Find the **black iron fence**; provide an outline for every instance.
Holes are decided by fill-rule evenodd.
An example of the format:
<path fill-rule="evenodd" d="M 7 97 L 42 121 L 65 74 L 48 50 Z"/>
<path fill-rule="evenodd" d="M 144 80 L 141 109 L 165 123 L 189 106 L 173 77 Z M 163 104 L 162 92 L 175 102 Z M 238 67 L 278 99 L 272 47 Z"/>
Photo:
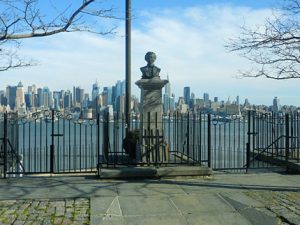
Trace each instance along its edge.
<path fill-rule="evenodd" d="M 271 113 L 266 114 L 249 111 L 246 115 L 222 117 L 215 115 L 198 113 L 172 114 L 165 116 L 159 121 L 141 120 L 137 118 L 131 118 L 131 131 L 126 135 L 125 117 L 121 115 L 99 115 L 94 119 L 84 119 L 76 117 L 72 114 L 46 110 L 46 111 L 37 112 L 25 117 L 19 117 L 14 113 L 4 113 L 0 119 L 0 172 L 4 177 L 8 174 L 51 173 L 95 172 L 98 166 L 139 165 L 148 165 L 161 166 L 181 164 L 190 165 L 205 165 L 217 170 L 245 170 L 253 168 L 261 168 L 277 166 L 288 161 L 299 162 L 300 126 L 298 113 L 287 114 L 283 115 Z M 154 129 L 149 123 L 155 123 Z"/>

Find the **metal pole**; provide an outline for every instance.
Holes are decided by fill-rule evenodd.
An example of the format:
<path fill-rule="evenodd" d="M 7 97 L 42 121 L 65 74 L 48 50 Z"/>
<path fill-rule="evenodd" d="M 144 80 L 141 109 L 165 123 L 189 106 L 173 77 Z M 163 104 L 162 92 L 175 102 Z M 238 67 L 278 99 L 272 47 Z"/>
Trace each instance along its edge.
<path fill-rule="evenodd" d="M 208 133 L 207 137 L 208 145 L 207 151 L 208 149 L 208 167 L 212 168 L 211 167 L 211 114 L 208 114 L 208 119 L 207 123 L 208 121 L 207 127 L 208 125 L 207 129 Z"/>
<path fill-rule="evenodd" d="M 54 173 L 54 123 L 55 117 L 54 113 L 55 113 L 53 109 L 50 111 L 52 112 L 51 121 L 51 138 L 50 153 L 50 173 Z"/>
<path fill-rule="evenodd" d="M 290 128 L 289 127 L 289 114 L 286 114 L 285 117 L 285 124 L 286 122 L 285 126 L 286 125 L 285 129 L 286 127 L 285 138 L 286 139 L 285 142 L 286 146 L 285 147 L 285 159 L 288 163 L 289 157 L 289 137 L 290 139 L 289 135 L 290 137 L 289 132 Z"/>
<path fill-rule="evenodd" d="M 126 134 L 130 129 L 130 115 L 131 95 L 131 0 L 126 0 L 126 85 L 125 106 L 126 126 L 127 124 L 126 130 Z"/>
<path fill-rule="evenodd" d="M 6 179 L 7 175 L 7 166 L 8 156 L 7 141 L 8 137 L 7 130 L 8 119 L 7 118 L 7 112 L 5 112 L 4 115 L 4 136 L 3 138 L 4 156 L 3 175 L 4 179 Z"/>

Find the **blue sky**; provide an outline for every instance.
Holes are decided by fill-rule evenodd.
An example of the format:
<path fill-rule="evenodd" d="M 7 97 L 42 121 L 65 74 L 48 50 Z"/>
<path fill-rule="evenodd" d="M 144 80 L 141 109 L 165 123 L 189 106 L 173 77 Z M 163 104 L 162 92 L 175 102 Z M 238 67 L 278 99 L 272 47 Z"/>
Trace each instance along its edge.
<path fill-rule="evenodd" d="M 202 97 L 204 92 L 210 93 L 211 98 L 217 96 L 222 100 L 233 99 L 238 95 L 242 99 L 249 98 L 251 103 L 271 105 L 273 97 L 278 96 L 283 104 L 288 104 L 300 105 L 300 98 L 298 91 L 300 81 L 296 80 L 282 81 L 276 81 L 264 79 L 237 79 L 238 71 L 251 68 L 251 63 L 232 53 L 228 53 L 224 47 L 228 39 L 239 34 L 239 26 L 245 23 L 249 26 L 256 26 L 262 24 L 266 18 L 272 14 L 272 9 L 280 0 L 244 0 L 219 1 L 209 0 L 132 0 L 133 15 L 134 15 L 132 35 L 132 82 L 133 94 L 139 96 L 139 90 L 133 83 L 141 77 L 139 68 L 145 65 L 144 54 L 148 51 L 153 51 L 157 53 L 156 65 L 161 68 L 161 78 L 170 77 L 171 88 L 176 97 L 183 96 L 183 86 L 191 86 L 191 91 L 195 93 L 196 97 Z M 113 85 L 116 81 L 124 79 L 124 58 L 125 54 L 124 21 L 105 21 L 99 21 L 99 26 L 108 27 L 118 25 L 117 34 L 113 36 L 102 36 L 86 33 L 76 33 L 62 34 L 46 38 L 33 39 L 24 41 L 20 53 L 24 56 L 38 60 L 38 65 L 33 67 L 20 70 L 13 70 L 1 74 L 3 82 L 1 82 L 0 89 L 4 89 L 7 84 L 16 84 L 21 80 L 26 86 L 34 83 L 41 87 L 48 86 L 51 90 L 70 89 L 74 86 L 80 86 L 90 93 L 93 82 L 97 79 L 101 87 Z M 125 0 L 105 0 L 105 4 L 113 4 L 117 9 L 119 16 L 123 14 Z M 59 4 L 57 8 L 64 8 L 70 1 L 52 0 L 53 4 Z M 49 6 L 42 5 L 46 10 Z"/>

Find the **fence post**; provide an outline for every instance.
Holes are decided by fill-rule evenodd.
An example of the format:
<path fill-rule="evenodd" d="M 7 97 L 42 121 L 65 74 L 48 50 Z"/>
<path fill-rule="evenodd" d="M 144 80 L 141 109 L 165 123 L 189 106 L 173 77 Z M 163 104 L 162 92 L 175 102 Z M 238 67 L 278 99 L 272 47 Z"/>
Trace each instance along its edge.
<path fill-rule="evenodd" d="M 207 138 L 208 144 L 208 149 L 207 147 L 208 153 L 208 167 L 211 167 L 211 114 L 208 114 L 208 134 L 207 136 L 208 140 Z"/>
<path fill-rule="evenodd" d="M 249 142 L 247 143 L 246 144 L 246 173 L 248 173 L 248 169 L 250 168 L 250 142 Z"/>
<path fill-rule="evenodd" d="M 285 117 L 285 122 L 286 126 L 285 129 L 286 127 L 285 138 L 286 139 L 285 142 L 286 146 L 285 147 L 285 160 L 288 161 L 289 157 L 289 137 L 290 139 L 289 135 L 290 137 L 289 132 L 289 114 L 286 114 Z"/>
<path fill-rule="evenodd" d="M 251 111 L 249 111 L 247 112 L 248 116 L 248 126 L 247 137 L 248 139 L 246 145 L 246 173 L 248 173 L 248 170 L 250 166 L 250 149 L 251 135 L 250 137 L 251 133 Z"/>
<path fill-rule="evenodd" d="M 105 159 L 107 163 L 107 167 L 109 163 L 109 113 L 107 112 L 104 117 L 104 121 L 103 134 L 103 151 Z"/>
<path fill-rule="evenodd" d="M 7 157 L 8 159 L 7 154 L 8 154 L 7 149 L 7 137 L 8 139 L 7 134 L 8 136 L 7 131 L 7 122 L 8 124 L 7 116 L 7 112 L 5 112 L 4 115 L 4 133 L 3 138 L 4 156 L 3 175 L 4 179 L 6 179 L 7 175 Z"/>
<path fill-rule="evenodd" d="M 98 112 L 97 115 L 97 164 L 96 168 L 97 168 L 98 175 L 100 175 L 100 136 L 99 138 L 100 134 L 100 116 Z"/>
<path fill-rule="evenodd" d="M 156 152 L 155 155 L 156 153 L 155 157 L 155 161 L 156 167 L 159 159 L 160 148 L 159 143 L 159 131 L 160 130 L 156 129 L 155 140 L 156 138 L 155 143 L 156 141 L 155 146 L 155 150 Z"/>
<path fill-rule="evenodd" d="M 186 134 L 187 138 L 187 161 L 189 164 L 189 160 L 190 144 L 190 113 L 188 110 L 187 115 L 187 130 Z"/>
<path fill-rule="evenodd" d="M 51 133 L 51 138 L 50 153 L 50 173 L 54 173 L 54 124 L 55 118 L 54 111 L 52 108 L 51 112 L 52 110 L 52 119 L 51 124 L 52 122 Z"/>

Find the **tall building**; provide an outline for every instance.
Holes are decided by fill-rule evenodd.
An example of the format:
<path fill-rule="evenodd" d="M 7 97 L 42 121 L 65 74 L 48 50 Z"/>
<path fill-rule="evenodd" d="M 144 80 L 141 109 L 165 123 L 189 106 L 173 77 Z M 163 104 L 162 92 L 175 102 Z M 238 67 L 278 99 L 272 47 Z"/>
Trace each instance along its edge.
<path fill-rule="evenodd" d="M 214 97 L 214 102 L 218 102 L 218 97 Z"/>
<path fill-rule="evenodd" d="M 187 104 L 188 105 L 190 101 L 190 96 L 191 98 L 190 93 L 190 87 L 184 87 L 184 98 L 185 104 Z"/>
<path fill-rule="evenodd" d="M 17 87 L 15 86 L 7 86 L 6 89 L 6 94 L 7 102 L 10 107 L 10 109 L 13 109 L 11 110 L 15 109 L 15 105 L 16 93 Z"/>
<path fill-rule="evenodd" d="M 125 81 L 122 81 L 118 80 L 115 86 L 113 86 L 111 90 L 112 90 L 112 105 L 114 106 L 114 110 L 118 112 L 119 113 L 124 113 L 124 109 L 125 93 Z"/>
<path fill-rule="evenodd" d="M 209 94 L 208 93 L 204 93 L 203 95 L 203 99 L 206 107 L 209 106 Z"/>
<path fill-rule="evenodd" d="M 236 105 L 240 105 L 240 100 L 239 96 L 236 96 Z"/>
<path fill-rule="evenodd" d="M 37 105 L 38 107 L 42 106 L 42 95 L 43 89 L 42 88 L 38 88 L 37 91 Z"/>
<path fill-rule="evenodd" d="M 16 110 L 18 110 L 22 107 L 25 107 L 25 97 L 23 84 L 20 82 L 22 81 L 20 81 L 17 86 L 16 92 L 15 105 Z"/>
<path fill-rule="evenodd" d="M 97 81 L 93 84 L 92 89 L 92 99 L 91 99 L 93 115 L 93 118 L 96 118 L 96 116 L 99 112 L 99 103 L 98 105 L 99 100 L 100 96 L 99 98 L 100 91 L 99 86 Z"/>
<path fill-rule="evenodd" d="M 40 102 L 41 103 L 40 106 L 48 109 L 53 108 L 53 100 L 52 93 L 48 87 L 44 87 L 42 90 Z"/>
<path fill-rule="evenodd" d="M 99 86 L 97 81 L 93 84 L 92 89 L 92 101 L 97 100 L 95 99 L 99 96 L 100 92 Z"/>
<path fill-rule="evenodd" d="M 60 91 L 55 91 L 53 92 L 54 108 L 55 110 L 59 110 L 61 107 L 61 102 L 62 98 L 61 93 Z"/>
<path fill-rule="evenodd" d="M 167 94 L 170 98 L 171 96 L 171 87 L 169 79 L 169 76 L 167 76 L 168 83 L 165 85 L 165 94 Z"/>
<path fill-rule="evenodd" d="M 279 112 L 281 109 L 280 102 L 279 98 L 275 97 L 273 100 L 273 107 L 272 108 L 273 112 Z"/>
<path fill-rule="evenodd" d="M 69 90 L 65 92 L 64 91 L 63 100 L 63 108 L 66 109 L 70 109 L 72 106 L 72 95 L 70 91 Z"/>
<path fill-rule="evenodd" d="M 75 93 L 75 95 L 76 99 L 75 97 L 75 103 L 79 103 L 82 104 L 84 97 L 84 89 L 83 89 L 79 87 L 77 87 Z"/>
<path fill-rule="evenodd" d="M 112 88 L 110 87 L 104 87 L 103 90 L 102 95 L 103 99 L 105 99 L 103 103 L 105 107 L 107 105 L 112 105 Z"/>
<path fill-rule="evenodd" d="M 0 91 L 0 105 L 6 106 L 7 104 L 7 99 L 5 95 L 4 91 Z"/>

